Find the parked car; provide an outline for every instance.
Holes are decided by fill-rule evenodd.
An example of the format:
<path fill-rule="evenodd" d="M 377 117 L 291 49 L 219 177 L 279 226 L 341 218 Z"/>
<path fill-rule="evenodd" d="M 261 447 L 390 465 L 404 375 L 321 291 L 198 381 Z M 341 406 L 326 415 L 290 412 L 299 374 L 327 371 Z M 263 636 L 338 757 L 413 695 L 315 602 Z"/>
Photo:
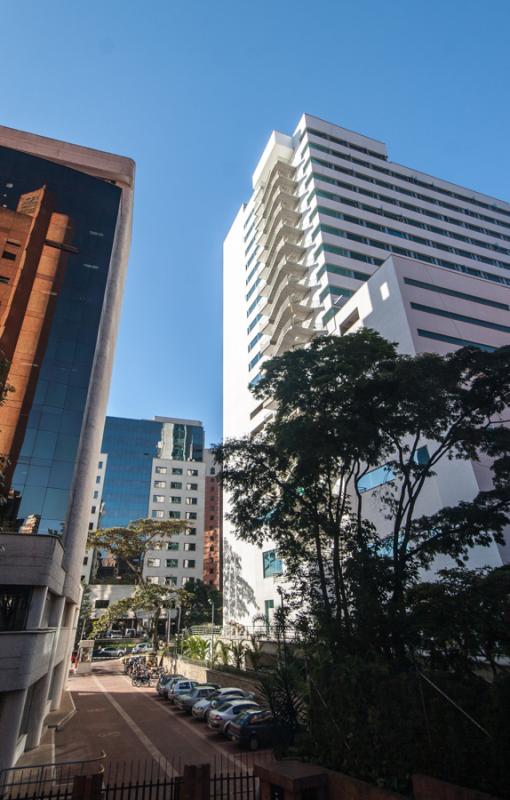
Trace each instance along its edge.
<path fill-rule="evenodd" d="M 247 711 L 231 721 L 228 726 L 228 738 L 240 745 L 256 751 L 260 746 L 271 746 L 284 735 L 289 733 L 275 722 L 272 712 L 268 709 L 259 709 L 254 711 Z"/>
<path fill-rule="evenodd" d="M 112 639 L 120 639 L 124 638 L 124 636 L 122 632 L 118 630 L 110 630 L 105 633 L 105 638 Z"/>
<path fill-rule="evenodd" d="M 123 647 L 106 646 L 108 647 L 99 648 L 97 652 L 97 657 L 102 658 L 119 658 L 125 655 L 126 651 Z"/>
<path fill-rule="evenodd" d="M 189 694 L 192 689 L 197 685 L 197 681 L 192 681 L 188 679 L 183 679 L 172 683 L 171 688 L 167 689 L 167 697 L 171 703 L 175 703 L 177 696 L 181 694 Z"/>
<path fill-rule="evenodd" d="M 237 687 L 224 687 L 215 692 L 210 698 L 199 701 L 192 707 L 192 715 L 198 719 L 207 720 L 209 711 L 218 707 L 228 700 L 239 699 L 247 699 L 254 700 L 255 696 L 253 692 L 247 692 Z"/>
<path fill-rule="evenodd" d="M 149 643 L 140 643 L 135 645 L 131 651 L 132 655 L 145 655 L 154 653 L 154 647 Z"/>
<path fill-rule="evenodd" d="M 260 710 L 260 706 L 252 700 L 245 700 L 235 700 L 229 701 L 220 706 L 216 709 L 210 711 L 208 715 L 208 726 L 213 730 L 223 733 L 226 724 L 230 723 L 240 714 L 245 711 L 251 711 Z"/>
<path fill-rule="evenodd" d="M 163 686 L 162 691 L 162 696 L 168 699 L 168 695 L 171 689 L 176 682 L 180 680 L 185 680 L 185 676 L 179 674 L 171 675 L 171 679 Z"/>
<path fill-rule="evenodd" d="M 196 702 L 200 700 L 209 698 L 218 688 L 218 684 L 198 684 L 188 693 L 178 695 L 175 700 L 175 704 L 179 709 L 187 713 L 191 713 L 193 707 Z"/>
<path fill-rule="evenodd" d="M 158 681 L 156 685 L 156 689 L 157 693 L 161 696 L 166 696 L 166 687 L 171 681 L 180 679 L 183 676 L 177 676 L 170 674 L 163 673 L 165 674 L 160 675 Z"/>

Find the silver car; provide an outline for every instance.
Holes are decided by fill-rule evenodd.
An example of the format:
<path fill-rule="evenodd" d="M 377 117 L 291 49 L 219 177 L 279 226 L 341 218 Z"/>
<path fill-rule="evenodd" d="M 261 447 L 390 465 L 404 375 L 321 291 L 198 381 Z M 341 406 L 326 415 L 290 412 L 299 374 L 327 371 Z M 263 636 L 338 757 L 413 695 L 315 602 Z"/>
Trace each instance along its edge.
<path fill-rule="evenodd" d="M 228 701 L 214 710 L 210 710 L 208 717 L 208 726 L 213 730 L 223 733 L 230 722 L 236 719 L 239 714 L 246 711 L 256 711 L 261 707 L 252 700 L 243 699 L 245 700 L 236 700 Z"/>
<path fill-rule="evenodd" d="M 236 699 L 248 699 L 253 700 L 255 696 L 253 692 L 247 692 L 237 687 L 225 687 L 214 693 L 210 698 L 199 701 L 192 707 L 192 715 L 198 719 L 207 720 L 210 710 L 217 708 L 225 702 Z"/>
<path fill-rule="evenodd" d="M 188 679 L 183 679 L 172 683 L 169 689 L 167 684 L 167 687 L 166 693 L 168 699 L 171 703 L 175 703 L 176 696 L 180 694 L 189 694 L 192 689 L 197 685 L 197 681 L 192 681 Z"/>

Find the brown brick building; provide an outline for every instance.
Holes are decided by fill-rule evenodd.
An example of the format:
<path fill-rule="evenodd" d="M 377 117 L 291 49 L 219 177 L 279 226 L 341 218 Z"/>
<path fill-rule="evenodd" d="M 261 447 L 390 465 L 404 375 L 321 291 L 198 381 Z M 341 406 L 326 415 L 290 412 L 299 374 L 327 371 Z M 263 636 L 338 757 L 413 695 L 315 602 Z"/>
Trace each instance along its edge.
<path fill-rule="evenodd" d="M 0 211 L 0 351 L 10 363 L 8 382 L 14 390 L 7 395 L 6 402 L 0 410 L 0 453 L 9 459 L 4 485 L 9 488 L 11 473 L 16 463 L 25 434 L 27 422 L 39 376 L 39 370 L 46 348 L 55 306 L 67 267 L 68 253 L 78 252 L 70 243 L 72 232 L 68 216 L 54 211 L 54 200 L 45 186 L 21 195 L 15 211 L 2 207 Z"/>
<path fill-rule="evenodd" d="M 222 491 L 216 475 L 217 469 L 210 450 L 204 450 L 204 458 L 206 465 L 205 490 L 204 534 L 203 583 L 211 585 L 220 590 L 222 589 Z"/>

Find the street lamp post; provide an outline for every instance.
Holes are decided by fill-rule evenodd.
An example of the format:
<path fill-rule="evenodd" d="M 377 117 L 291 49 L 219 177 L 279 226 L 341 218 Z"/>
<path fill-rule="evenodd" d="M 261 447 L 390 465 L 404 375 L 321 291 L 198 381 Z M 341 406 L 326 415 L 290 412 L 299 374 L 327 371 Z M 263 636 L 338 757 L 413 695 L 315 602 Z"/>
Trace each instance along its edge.
<path fill-rule="evenodd" d="M 211 640 L 210 663 L 211 668 L 214 663 L 214 617 L 215 607 L 213 601 L 209 600 L 211 607 Z"/>

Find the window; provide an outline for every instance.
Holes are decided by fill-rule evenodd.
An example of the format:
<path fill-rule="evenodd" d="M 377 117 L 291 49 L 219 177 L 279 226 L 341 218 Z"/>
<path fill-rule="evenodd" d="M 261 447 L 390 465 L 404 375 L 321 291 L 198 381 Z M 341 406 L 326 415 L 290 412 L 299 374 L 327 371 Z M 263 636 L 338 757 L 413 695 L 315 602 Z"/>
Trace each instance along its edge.
<path fill-rule="evenodd" d="M 31 599 L 32 593 L 30 589 L 16 587 L 4 586 L 0 594 L 0 631 L 15 630 L 24 630 L 26 627 Z"/>
<path fill-rule="evenodd" d="M 187 469 L 187 475 L 190 476 L 198 477 L 199 473 L 198 469 Z"/>
<path fill-rule="evenodd" d="M 152 518 L 157 518 L 161 519 L 164 518 L 164 511 L 162 510 L 153 510 L 152 513 Z"/>
<path fill-rule="evenodd" d="M 94 514 L 96 513 L 96 506 L 92 506 L 91 509 L 91 513 Z"/>
<path fill-rule="evenodd" d="M 156 576 L 148 576 L 147 578 L 147 582 L 151 584 L 156 584 L 156 586 L 159 582 L 159 578 Z"/>
<path fill-rule="evenodd" d="M 98 463 L 98 469 L 100 469 L 100 471 L 103 467 L 103 463 L 104 462 L 100 461 Z"/>
<path fill-rule="evenodd" d="M 162 542 L 158 541 L 152 543 L 150 549 L 155 550 L 161 550 L 162 548 Z"/>
<path fill-rule="evenodd" d="M 168 542 L 166 546 L 166 549 L 169 550 L 174 551 L 179 549 L 179 543 L 177 542 Z"/>
<path fill-rule="evenodd" d="M 155 568 L 160 566 L 160 559 L 158 558 L 148 558 L 147 561 L 147 566 Z"/>
<path fill-rule="evenodd" d="M 183 561 L 183 566 L 186 570 L 187 569 L 195 568 L 195 560 L 185 559 Z"/>
<path fill-rule="evenodd" d="M 166 481 L 162 480 L 155 480 L 153 485 L 155 489 L 156 488 L 166 488 Z"/>
<path fill-rule="evenodd" d="M 177 584 L 177 578 L 174 576 L 165 576 L 165 585 L 170 586 L 176 586 Z"/>
<path fill-rule="evenodd" d="M 162 466 L 156 466 L 155 468 L 155 472 L 158 474 L 167 474 L 167 468 Z"/>
<path fill-rule="evenodd" d="M 94 491 L 93 495 L 93 499 L 98 499 L 99 493 L 98 491 Z"/>
<path fill-rule="evenodd" d="M 101 478 L 100 476 L 96 476 L 96 484 L 99 484 L 101 482 Z"/>
<path fill-rule="evenodd" d="M 275 600 L 271 599 L 270 600 L 266 600 L 264 603 L 264 615 L 268 623 L 270 621 L 271 613 L 271 612 L 274 608 L 274 601 Z"/>
<path fill-rule="evenodd" d="M 88 530 L 91 531 L 94 529 L 94 523 L 92 522 L 90 522 L 88 526 Z"/>
<path fill-rule="evenodd" d="M 192 535 L 190 536 L 196 535 L 196 528 L 192 527 L 189 527 L 191 528 L 187 528 L 184 532 L 184 535 Z"/>
<path fill-rule="evenodd" d="M 174 569 L 178 567 L 178 559 L 177 559 L 171 558 L 173 559 L 166 559 L 166 568 L 172 568 Z"/>
<path fill-rule="evenodd" d="M 264 578 L 278 576 L 283 573 L 283 567 L 281 559 L 277 558 L 276 554 L 276 550 L 272 550 L 263 552 L 263 574 Z"/>
<path fill-rule="evenodd" d="M 210 470 L 210 475 L 215 475 L 216 473 L 215 467 L 212 467 Z"/>
<path fill-rule="evenodd" d="M 94 608 L 99 609 L 108 608 L 109 604 L 109 600 L 107 599 L 99 599 L 95 601 Z"/>
<path fill-rule="evenodd" d="M 510 310 L 510 305 L 494 300 L 476 296 L 444 287 L 431 284 L 410 278 L 404 277 L 404 283 L 433 292 L 460 298 L 468 301 L 505 310 Z"/>
<path fill-rule="evenodd" d="M 186 500 L 186 504 L 189 505 L 197 505 L 198 503 L 198 499 L 195 497 L 187 497 Z"/>
<path fill-rule="evenodd" d="M 186 489 L 189 491 L 194 491 L 198 490 L 198 484 L 196 483 L 188 483 L 190 482 L 186 483 Z"/>
<path fill-rule="evenodd" d="M 158 503 L 164 503 L 165 499 L 166 498 L 162 495 L 153 495 L 153 499 L 152 497 L 153 502 Z"/>
<path fill-rule="evenodd" d="M 197 518 L 197 513 L 195 512 L 186 512 L 185 515 L 185 519 L 190 520 L 196 520 Z"/>
<path fill-rule="evenodd" d="M 459 347 L 468 346 L 474 347 L 489 352 L 494 352 L 495 347 L 465 339 L 459 338 L 436 332 L 429 331 L 418 328 L 417 332 L 420 337 L 445 342 L 459 346 Z"/>
<path fill-rule="evenodd" d="M 83 559 L 83 565 L 87 565 L 88 563 L 88 556 L 85 556 Z"/>
<path fill-rule="evenodd" d="M 191 587 L 193 586 L 195 582 L 195 578 L 193 577 L 184 576 L 182 579 L 182 584 L 180 584 L 184 587 L 187 586 Z"/>
<path fill-rule="evenodd" d="M 172 519 L 177 519 L 177 520 L 181 519 L 181 512 L 179 511 L 169 511 L 169 518 Z"/>
<path fill-rule="evenodd" d="M 184 545 L 183 549 L 188 552 L 191 551 L 195 551 L 196 549 L 196 544 L 193 542 L 189 543 L 184 543 Z"/>
<path fill-rule="evenodd" d="M 181 468 L 172 468 L 172 474 L 175 475 L 183 475 L 183 469 Z"/>
<path fill-rule="evenodd" d="M 362 493 L 394 480 L 395 479 L 395 475 L 389 466 L 385 465 L 369 471 L 359 479 L 357 484 L 359 492 Z"/>
<path fill-rule="evenodd" d="M 170 484 L 170 488 L 173 489 L 182 489 L 182 482 L 174 481 L 173 480 Z"/>
<path fill-rule="evenodd" d="M 171 496 L 170 498 L 170 502 L 174 504 L 180 504 L 182 500 L 181 496 Z"/>
<path fill-rule="evenodd" d="M 457 321 L 491 329 L 507 333 L 510 333 L 510 327 L 506 325 L 501 324 L 452 312 L 445 309 L 436 308 L 413 302 L 410 303 L 412 309 L 433 315 L 452 319 Z"/>
<path fill-rule="evenodd" d="M 2 255 L 2 258 L 6 260 L 10 260 L 12 261 L 16 260 L 16 254 L 5 250 Z"/>

